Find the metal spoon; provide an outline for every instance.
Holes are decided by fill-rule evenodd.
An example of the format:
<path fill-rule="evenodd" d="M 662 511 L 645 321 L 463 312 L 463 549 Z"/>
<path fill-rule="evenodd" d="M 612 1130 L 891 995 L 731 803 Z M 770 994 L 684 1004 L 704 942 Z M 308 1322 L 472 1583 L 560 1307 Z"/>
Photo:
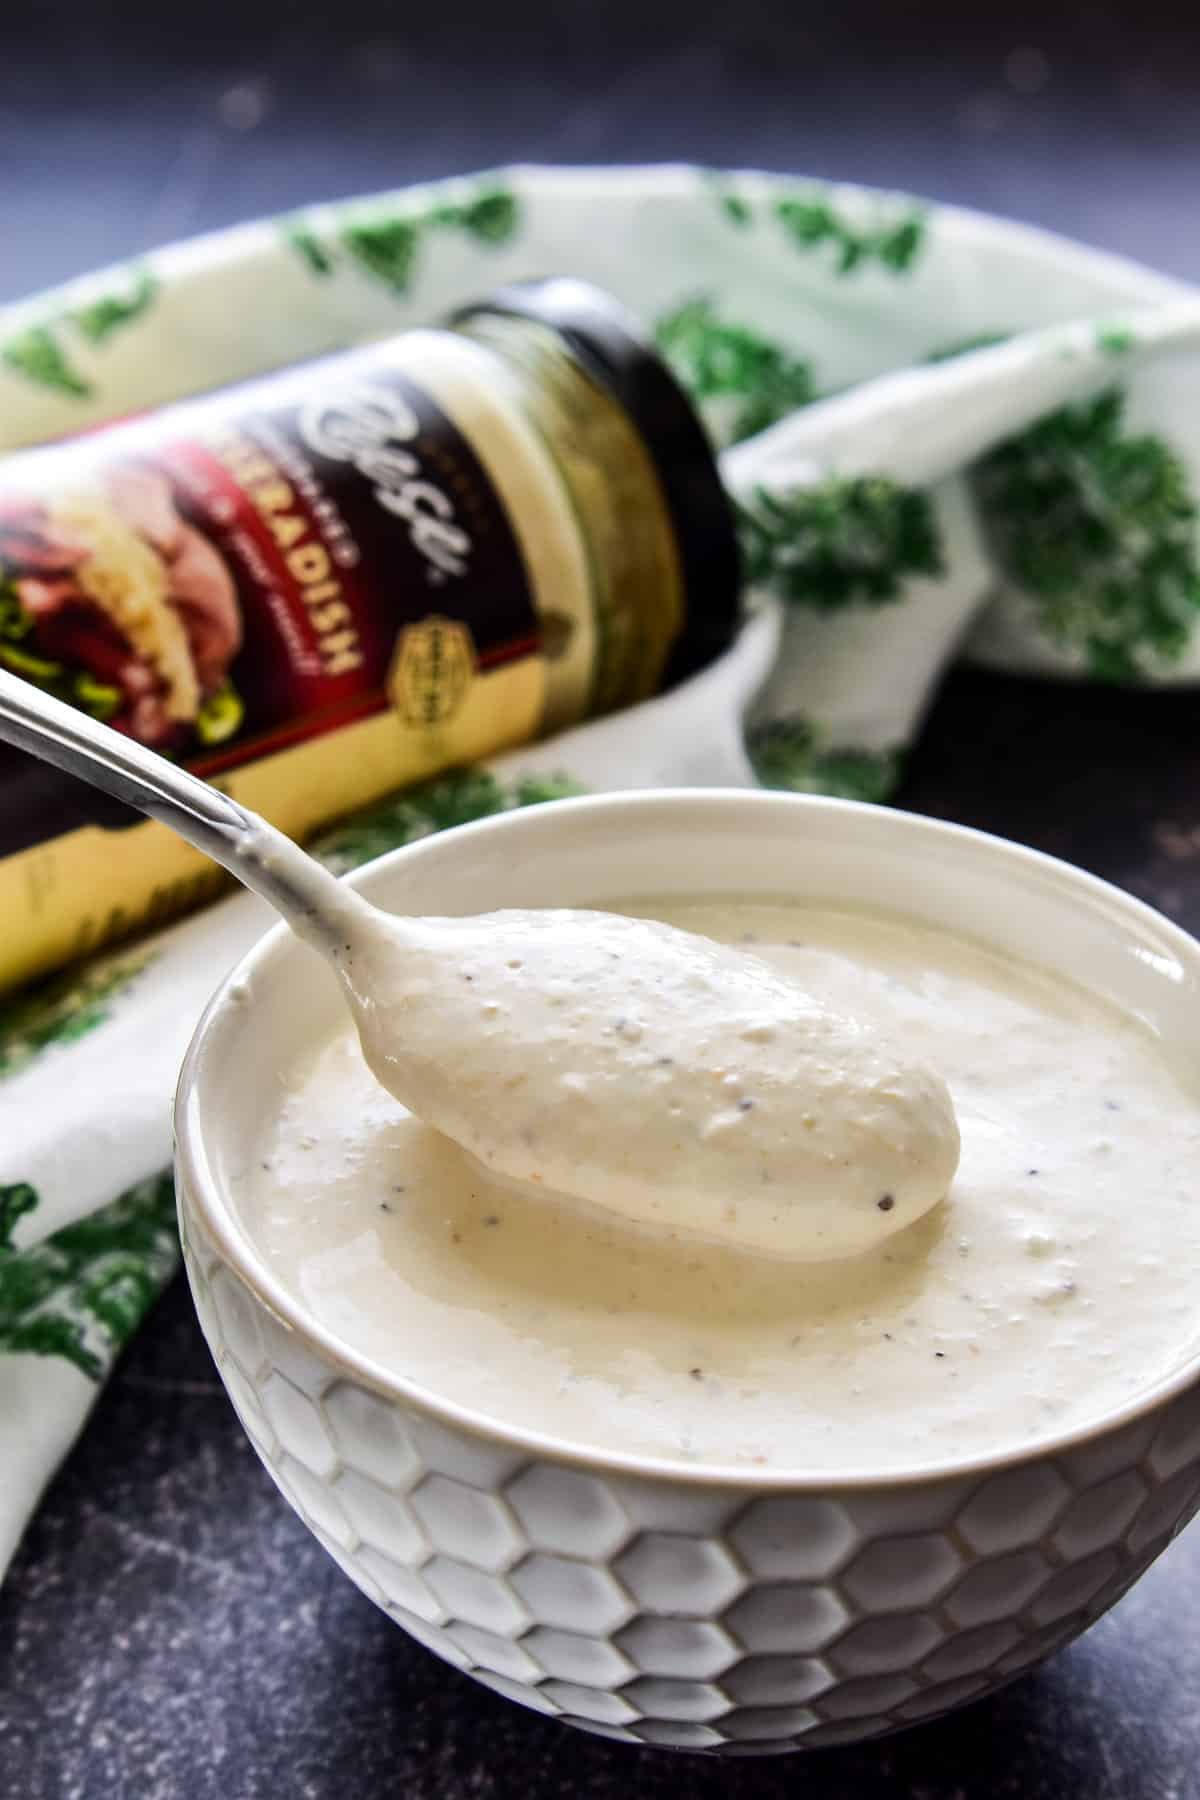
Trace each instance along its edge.
<path fill-rule="evenodd" d="M 866 1023 L 836 1015 L 755 956 L 652 921 L 585 910 L 504 911 L 477 917 L 431 919 L 385 915 L 254 814 L 159 755 L 0 670 L 0 737 L 103 789 L 172 828 L 268 901 L 337 971 L 369 1066 L 386 1089 L 495 1172 L 622 1213 L 632 1220 L 782 1255 L 814 1260 L 866 1250 L 943 1199 L 958 1163 L 959 1135 L 946 1085 Z"/>

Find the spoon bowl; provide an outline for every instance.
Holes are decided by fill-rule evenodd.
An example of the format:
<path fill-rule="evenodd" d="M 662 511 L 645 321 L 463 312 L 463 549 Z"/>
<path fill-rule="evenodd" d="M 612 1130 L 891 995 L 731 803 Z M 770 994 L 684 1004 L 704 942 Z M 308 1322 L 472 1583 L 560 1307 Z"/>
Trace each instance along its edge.
<path fill-rule="evenodd" d="M 370 1069 L 394 1097 L 501 1175 L 604 1206 L 636 1220 L 808 1260 L 850 1255 L 901 1229 L 944 1198 L 957 1166 L 960 1140 L 949 1094 L 941 1077 L 912 1063 L 869 1024 L 839 1017 L 753 957 L 670 927 L 593 911 L 510 911 L 452 921 L 387 915 L 375 908 L 253 812 L 152 752 L 0 669 L 0 735 L 167 824 L 272 904 L 295 932 L 337 970 Z"/>

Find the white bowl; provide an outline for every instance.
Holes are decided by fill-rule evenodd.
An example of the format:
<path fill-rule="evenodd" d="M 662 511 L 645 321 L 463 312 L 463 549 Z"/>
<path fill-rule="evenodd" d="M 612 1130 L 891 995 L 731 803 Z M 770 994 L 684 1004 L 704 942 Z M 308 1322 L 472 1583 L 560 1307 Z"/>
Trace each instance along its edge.
<path fill-rule="evenodd" d="M 299 1038 L 340 1016 L 334 979 L 281 927 L 253 951 L 208 1007 L 182 1072 L 176 1115 L 179 1205 L 186 1264 L 202 1325 L 238 1414 L 275 1482 L 351 1579 L 425 1645 L 499 1692 L 591 1731 L 633 1741 L 746 1755 L 857 1740 L 933 1716 L 1000 1685 L 1074 1637 L 1114 1604 L 1200 1504 L 1200 1371 L 1195 1360 L 1087 1427 L 967 1462 L 875 1475 L 676 1465 L 522 1432 L 439 1399 L 343 1344 L 280 1285 L 238 1223 L 229 1183 L 254 1124 L 273 1103 L 276 1072 Z M 1200 1058 L 1200 946 L 1142 904 L 1071 867 L 985 835 L 900 813 L 805 797 L 688 791 L 575 800 L 508 814 L 438 836 L 378 861 L 353 879 L 373 900 L 397 910 L 453 914 L 479 906 L 600 904 L 633 894 L 786 896 L 822 902 L 875 902 L 1052 967 L 1145 1019 L 1182 1053 Z"/>

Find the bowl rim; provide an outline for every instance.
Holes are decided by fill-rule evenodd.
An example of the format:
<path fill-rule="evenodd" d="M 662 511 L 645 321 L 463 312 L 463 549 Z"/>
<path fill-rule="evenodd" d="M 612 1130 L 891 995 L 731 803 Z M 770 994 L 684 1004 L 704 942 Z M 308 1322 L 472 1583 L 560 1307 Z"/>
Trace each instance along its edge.
<path fill-rule="evenodd" d="M 692 1488 L 810 1494 L 830 1492 L 873 1493 L 983 1477 L 1078 1450 L 1155 1413 L 1200 1381 L 1200 1345 L 1178 1368 L 1091 1420 L 997 1451 L 876 1471 L 862 1467 L 818 1469 L 685 1461 L 593 1445 L 518 1426 L 440 1395 L 357 1350 L 314 1317 L 267 1266 L 238 1220 L 209 1159 L 199 1093 L 207 1040 L 233 1006 L 244 1016 L 241 996 L 256 967 L 301 946 L 282 921 L 267 932 L 231 969 L 206 1005 L 192 1036 L 179 1075 L 174 1108 L 175 1178 L 181 1233 L 186 1238 L 185 1203 L 193 1207 L 227 1267 L 258 1301 L 338 1375 L 470 1438 L 593 1474 L 635 1478 Z M 929 843 L 978 849 L 1045 887 L 1055 884 L 1095 910 L 1115 912 L 1157 935 L 1166 950 L 1200 979 L 1200 942 L 1148 904 L 1075 865 L 996 834 L 899 809 L 826 797 L 765 790 L 671 788 L 570 797 L 510 811 L 441 831 L 375 859 L 344 878 L 357 887 L 385 868 L 411 863 L 447 845 L 515 830 L 542 829 L 568 809 L 576 820 L 613 812 L 646 815 L 688 807 L 814 816 L 851 816 Z"/>

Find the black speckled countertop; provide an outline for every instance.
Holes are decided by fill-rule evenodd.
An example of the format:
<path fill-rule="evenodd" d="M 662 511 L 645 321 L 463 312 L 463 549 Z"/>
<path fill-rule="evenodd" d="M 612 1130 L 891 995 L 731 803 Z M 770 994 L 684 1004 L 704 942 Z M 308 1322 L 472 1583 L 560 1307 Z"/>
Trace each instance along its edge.
<path fill-rule="evenodd" d="M 749 0 L 716 25 L 696 3 L 449 5 L 411 17 L 391 0 L 352 0 L 318 11 L 276 0 L 217 0 L 187 15 L 186 53 L 175 8 L 61 1 L 6 16 L 0 83 L 0 297 L 18 293 L 167 238 L 291 204 L 512 158 L 589 161 L 687 156 L 858 177 L 1023 215 L 1200 278 L 1195 182 L 1200 136 L 1200 34 L 1168 0 L 923 9 L 852 0 L 837 9 Z M 175 1283 L 127 1354 L 35 1519 L 0 1596 L 0 1800 L 574 1800 L 797 1796 L 825 1800 L 1184 1800 L 1200 1795 L 1200 1526 L 1188 1532 L 1088 1636 L 1033 1676 L 951 1718 L 859 1750 L 730 1765 L 592 1740 L 494 1697 L 411 1642 L 347 1582 L 277 1495 L 247 1444 L 220 1387 L 181 1282 Z M 904 805 L 1007 834 L 1096 870 L 1200 931 L 1200 697 L 1128 696 L 960 674 L 949 681 L 911 765 Z"/>

